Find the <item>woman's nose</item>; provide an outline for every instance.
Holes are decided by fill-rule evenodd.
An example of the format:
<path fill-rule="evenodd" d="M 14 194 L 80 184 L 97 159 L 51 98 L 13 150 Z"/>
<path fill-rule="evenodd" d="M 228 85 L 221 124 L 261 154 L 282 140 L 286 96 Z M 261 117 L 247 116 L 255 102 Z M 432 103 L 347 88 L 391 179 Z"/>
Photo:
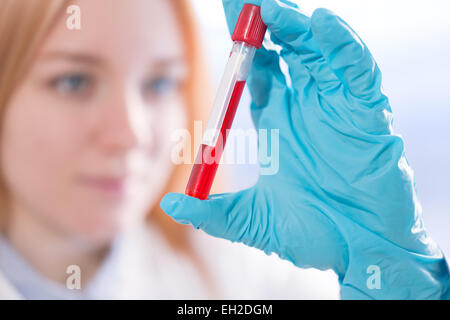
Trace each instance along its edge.
<path fill-rule="evenodd" d="M 116 94 L 110 97 L 109 102 L 105 107 L 102 116 L 99 120 L 101 129 L 98 133 L 100 142 L 102 147 L 112 152 L 124 152 L 137 147 L 151 144 L 152 138 L 151 123 L 151 115 L 145 108 L 139 98 L 129 93 L 124 93 L 120 95 Z"/>

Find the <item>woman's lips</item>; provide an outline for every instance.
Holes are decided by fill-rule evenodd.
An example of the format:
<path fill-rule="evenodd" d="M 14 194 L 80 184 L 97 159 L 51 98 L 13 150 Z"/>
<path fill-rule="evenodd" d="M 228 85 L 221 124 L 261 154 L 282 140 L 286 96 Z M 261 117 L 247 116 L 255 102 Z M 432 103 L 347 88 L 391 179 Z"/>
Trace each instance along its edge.
<path fill-rule="evenodd" d="M 97 190 L 108 195 L 115 196 L 121 196 L 125 193 L 127 177 L 90 177 L 84 176 L 81 180 L 83 184 L 89 187 Z"/>

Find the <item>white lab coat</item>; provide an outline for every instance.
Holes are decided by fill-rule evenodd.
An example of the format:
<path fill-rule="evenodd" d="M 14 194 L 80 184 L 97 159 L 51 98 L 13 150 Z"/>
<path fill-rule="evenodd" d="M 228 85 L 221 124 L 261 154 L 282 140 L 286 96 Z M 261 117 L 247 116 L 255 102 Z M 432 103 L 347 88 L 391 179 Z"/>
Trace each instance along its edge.
<path fill-rule="evenodd" d="M 19 293 L 12 287 L 0 271 L 0 300 L 5 300 L 20 299 L 21 297 Z"/>
<path fill-rule="evenodd" d="M 189 259 L 173 252 L 157 228 L 150 226 L 140 226 L 119 236 L 115 242 L 112 251 L 87 289 L 91 298 L 98 299 L 242 299 L 339 299 L 337 277 L 331 272 L 322 272 L 312 269 L 302 270 L 274 255 L 268 256 L 259 250 L 225 240 L 213 238 L 199 230 L 192 234 L 193 243 L 209 270 L 219 294 L 212 294 L 205 285 L 202 277 Z M 21 299 L 20 295 L 0 271 L 0 299 Z"/>

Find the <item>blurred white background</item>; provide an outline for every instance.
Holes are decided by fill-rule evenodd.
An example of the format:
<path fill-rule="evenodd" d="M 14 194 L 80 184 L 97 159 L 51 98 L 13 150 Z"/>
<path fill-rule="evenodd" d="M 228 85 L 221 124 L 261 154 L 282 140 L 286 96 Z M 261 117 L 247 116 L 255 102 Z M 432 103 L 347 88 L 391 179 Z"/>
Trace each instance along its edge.
<path fill-rule="evenodd" d="M 423 210 L 425 225 L 446 255 L 450 258 L 450 69 L 450 0 L 398 0 L 394 1 L 382 0 L 304 0 L 297 2 L 303 11 L 310 14 L 318 7 L 325 7 L 335 12 L 351 25 L 369 47 L 383 73 L 383 87 L 389 97 L 394 114 L 394 131 L 404 137 L 408 161 L 415 171 L 416 187 Z M 220 0 L 192 0 L 197 12 L 202 33 L 209 68 L 214 89 L 217 87 L 231 48 L 231 42 Z M 224 167 L 230 172 L 232 189 L 237 190 L 250 186 L 256 181 L 258 170 L 256 165 L 228 165 Z M 245 92 L 235 119 L 234 128 L 252 128 L 249 110 L 249 95 Z"/>

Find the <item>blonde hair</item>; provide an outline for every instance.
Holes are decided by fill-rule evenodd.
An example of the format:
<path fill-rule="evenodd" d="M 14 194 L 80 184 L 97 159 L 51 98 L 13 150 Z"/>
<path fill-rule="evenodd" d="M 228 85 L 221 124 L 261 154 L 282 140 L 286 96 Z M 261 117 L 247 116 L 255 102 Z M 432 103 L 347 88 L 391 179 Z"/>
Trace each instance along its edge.
<path fill-rule="evenodd" d="M 39 45 L 48 33 L 52 26 L 69 5 L 69 0 L 0 0 L 0 119 L 2 119 L 6 105 L 15 89 L 22 80 L 31 64 Z M 194 15 L 191 7 L 187 0 L 172 0 L 180 25 L 180 29 L 184 35 L 184 39 L 186 47 L 188 64 L 190 69 L 189 80 L 184 89 L 189 117 L 189 131 L 193 132 L 193 120 L 204 120 L 209 101 L 208 92 L 208 83 L 202 61 L 201 50 L 197 36 Z M 160 228 L 173 248 L 185 251 L 190 251 L 185 226 L 177 224 L 160 210 L 159 201 L 149 211 L 149 220 Z M 180 165 L 174 168 L 167 186 L 161 194 L 161 198 L 167 191 L 183 192 L 191 166 L 187 165 Z M 8 207 L 8 196 L 7 191 L 2 180 L 0 178 L 0 226 L 4 218 L 4 214 Z"/>
<path fill-rule="evenodd" d="M 16 0 L 0 0 L 0 120 L 0 128 L 2 128 L 4 112 L 9 100 L 15 89 L 24 77 L 38 48 L 39 44 L 48 32 L 56 16 L 59 16 L 64 7 L 66 0 L 44 0 L 38 1 Z M 0 178 L 0 227 L 3 226 L 5 213 L 8 209 L 8 194 L 3 182 Z"/>

